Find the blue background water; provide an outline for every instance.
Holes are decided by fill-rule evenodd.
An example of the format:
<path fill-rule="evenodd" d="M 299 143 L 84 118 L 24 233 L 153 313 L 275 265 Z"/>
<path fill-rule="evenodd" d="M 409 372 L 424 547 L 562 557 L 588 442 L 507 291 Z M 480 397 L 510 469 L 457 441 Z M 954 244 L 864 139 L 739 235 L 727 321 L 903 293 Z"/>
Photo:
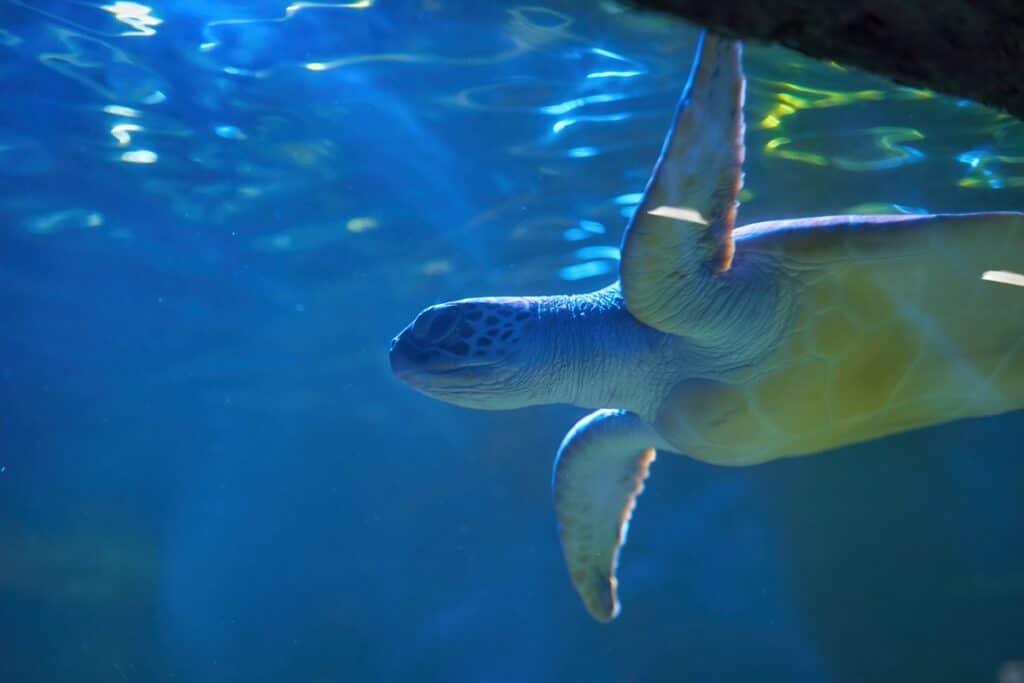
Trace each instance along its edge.
<path fill-rule="evenodd" d="M 1024 658 L 1024 471 L 1022 414 L 940 427 L 807 459 L 729 471 L 666 455 L 657 462 L 632 527 L 621 570 L 624 613 L 611 627 L 589 621 L 563 569 L 547 484 L 554 449 L 581 411 L 564 407 L 481 414 L 430 401 L 389 377 L 387 341 L 424 305 L 465 295 L 585 291 L 613 278 L 620 231 L 651 166 L 692 58 L 695 29 L 602 3 L 423 0 L 326 5 L 192 0 L 154 5 L 0 1 L 0 682 L 219 681 L 994 681 L 1005 662 Z M 974 105 L 933 96 L 752 44 L 747 48 L 749 148 L 742 221 L 845 211 L 1024 209 L 1024 125 Z"/>

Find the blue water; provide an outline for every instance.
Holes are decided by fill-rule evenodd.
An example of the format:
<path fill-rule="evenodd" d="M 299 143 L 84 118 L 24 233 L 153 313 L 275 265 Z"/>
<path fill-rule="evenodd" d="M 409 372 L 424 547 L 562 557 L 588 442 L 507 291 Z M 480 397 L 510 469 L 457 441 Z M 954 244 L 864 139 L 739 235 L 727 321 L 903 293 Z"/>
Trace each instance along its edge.
<path fill-rule="evenodd" d="M 0 0 L 0 683 L 470 681 L 996 681 L 1023 671 L 1024 597 L 1024 414 L 943 426 L 814 457 L 744 469 L 722 469 L 667 455 L 658 460 L 632 525 L 620 572 L 623 615 L 609 627 L 592 623 L 575 596 L 563 566 L 548 489 L 553 451 L 581 411 L 563 406 L 484 414 L 430 401 L 389 376 L 387 341 L 425 305 L 462 296 L 586 291 L 613 279 L 621 230 L 641 191 L 686 75 L 697 36 L 695 28 L 602 3 L 442 0 L 297 3 L 214 0 L 154 4 Z M 747 186 L 740 221 L 842 212 L 1024 210 L 1024 125 L 973 104 L 930 95 L 775 49 L 749 45 Z"/>

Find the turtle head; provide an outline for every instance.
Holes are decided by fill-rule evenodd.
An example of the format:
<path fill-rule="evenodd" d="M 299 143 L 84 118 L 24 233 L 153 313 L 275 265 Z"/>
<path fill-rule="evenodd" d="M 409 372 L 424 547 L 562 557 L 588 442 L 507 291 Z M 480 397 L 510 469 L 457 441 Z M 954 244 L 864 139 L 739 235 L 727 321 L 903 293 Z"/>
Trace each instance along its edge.
<path fill-rule="evenodd" d="M 538 325 L 539 308 L 534 300 L 523 298 L 482 298 L 462 300 L 431 306 L 420 313 L 391 343 L 390 362 L 393 373 L 419 391 L 432 397 L 466 407 L 489 409 L 508 409 L 532 404 L 531 395 L 532 348 Z"/>

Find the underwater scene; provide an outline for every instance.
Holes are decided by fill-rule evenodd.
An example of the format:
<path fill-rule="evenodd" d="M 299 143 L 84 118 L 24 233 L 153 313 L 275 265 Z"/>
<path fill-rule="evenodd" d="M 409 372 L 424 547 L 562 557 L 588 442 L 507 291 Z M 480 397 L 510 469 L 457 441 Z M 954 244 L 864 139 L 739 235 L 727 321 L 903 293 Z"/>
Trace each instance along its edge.
<path fill-rule="evenodd" d="M 474 681 L 1024 683 L 1024 234 L 1024 124 L 1007 114 L 760 43 L 737 44 L 674 18 L 607 1 L 348 0 L 344 2 L 0 0 L 0 683 Z"/>

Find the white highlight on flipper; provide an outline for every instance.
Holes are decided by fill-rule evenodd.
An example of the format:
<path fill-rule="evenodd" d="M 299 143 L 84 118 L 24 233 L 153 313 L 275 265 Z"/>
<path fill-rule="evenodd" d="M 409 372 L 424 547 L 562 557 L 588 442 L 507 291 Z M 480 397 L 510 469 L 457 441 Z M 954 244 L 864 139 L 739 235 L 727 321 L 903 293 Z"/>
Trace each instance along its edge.
<path fill-rule="evenodd" d="M 682 207 L 660 206 L 647 212 L 651 215 L 665 217 L 670 219 L 704 225 L 708 225 L 708 221 L 702 216 L 700 212 L 694 209 Z"/>
<path fill-rule="evenodd" d="M 1020 287 L 1024 287 L 1024 274 L 1007 271 L 986 271 L 982 274 L 981 279 L 992 282 L 1016 286 Z"/>

